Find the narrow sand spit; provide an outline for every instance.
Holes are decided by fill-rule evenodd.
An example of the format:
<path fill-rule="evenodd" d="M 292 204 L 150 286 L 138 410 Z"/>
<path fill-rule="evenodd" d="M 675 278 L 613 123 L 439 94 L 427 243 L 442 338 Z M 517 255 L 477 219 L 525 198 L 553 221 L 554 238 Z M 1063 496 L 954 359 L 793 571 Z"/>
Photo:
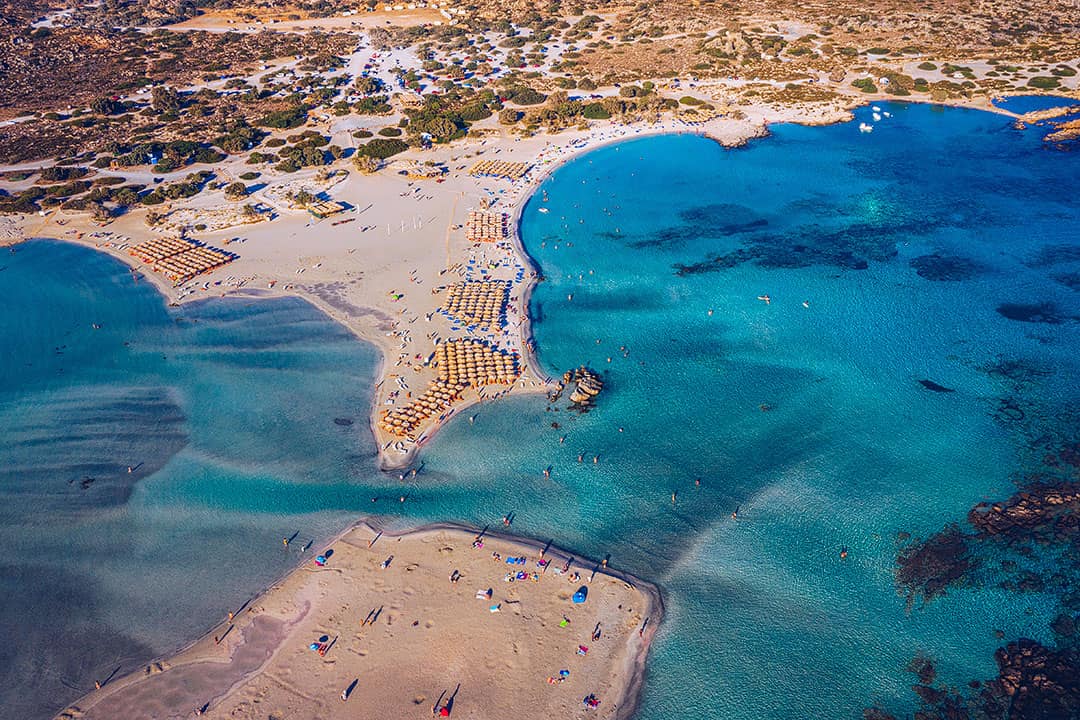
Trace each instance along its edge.
<path fill-rule="evenodd" d="M 545 551 L 546 567 L 538 565 L 544 544 L 484 532 L 480 547 L 473 547 L 479 530 L 449 525 L 429 526 L 399 535 L 383 534 L 361 523 L 325 547 L 310 548 L 305 564 L 179 655 L 104 685 L 58 717 L 108 720 L 186 718 L 194 717 L 295 720 L 371 717 L 386 718 L 428 717 L 448 706 L 453 718 L 550 717 L 628 718 L 634 711 L 643 678 L 646 653 L 663 611 L 657 588 L 551 546 Z M 590 710 L 582 700 L 592 694 L 600 703 Z M 585 602 L 575 603 L 571 597 L 585 587 Z M 526 557 L 524 564 L 508 564 L 510 558 Z"/>

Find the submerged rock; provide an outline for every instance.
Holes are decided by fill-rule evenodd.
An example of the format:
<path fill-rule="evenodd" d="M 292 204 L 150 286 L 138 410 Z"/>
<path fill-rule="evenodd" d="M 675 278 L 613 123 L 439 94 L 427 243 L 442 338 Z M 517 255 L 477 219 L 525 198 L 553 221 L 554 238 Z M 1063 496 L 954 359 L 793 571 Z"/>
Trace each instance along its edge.
<path fill-rule="evenodd" d="M 1070 318 L 1062 314 L 1053 302 L 1044 302 L 1037 304 L 1007 303 L 998 306 L 996 310 L 1000 315 L 1010 320 L 1032 323 L 1061 324 Z"/>
<path fill-rule="evenodd" d="M 938 533 L 903 549 L 897 559 L 896 583 L 906 593 L 909 606 L 918 597 L 922 597 L 924 603 L 944 593 L 948 587 L 959 583 L 978 566 L 978 561 L 972 556 L 968 543 L 968 537 L 955 525 L 950 525 Z"/>
<path fill-rule="evenodd" d="M 950 393 L 955 392 L 955 390 L 936 383 L 928 379 L 922 379 L 918 381 L 923 387 L 934 392 L 943 393 Z"/>
<path fill-rule="evenodd" d="M 919 276 L 932 281 L 960 281 L 967 280 L 981 273 L 984 269 L 981 265 L 971 260 L 957 256 L 936 254 L 920 256 L 911 260 L 909 264 Z"/>

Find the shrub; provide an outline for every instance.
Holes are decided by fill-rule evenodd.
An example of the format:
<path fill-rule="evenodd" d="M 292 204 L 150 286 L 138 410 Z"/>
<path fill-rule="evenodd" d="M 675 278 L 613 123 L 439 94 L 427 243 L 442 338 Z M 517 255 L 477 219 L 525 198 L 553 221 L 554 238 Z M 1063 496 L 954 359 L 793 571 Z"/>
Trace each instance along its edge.
<path fill-rule="evenodd" d="M 248 193 L 246 185 L 242 182 L 237 181 L 229 184 L 225 187 L 224 192 L 227 199 L 234 200 L 238 200 L 244 198 Z"/>
<path fill-rule="evenodd" d="M 81 178 L 86 176 L 89 172 L 86 168 L 78 167 L 63 167 L 55 166 L 40 169 L 40 180 L 47 182 L 59 182 Z"/>
<path fill-rule="evenodd" d="M 1047 90 L 1060 88 L 1060 83 L 1057 77 L 1045 76 L 1037 76 L 1029 79 L 1027 85 L 1034 88 Z"/>
<path fill-rule="evenodd" d="M 357 149 L 357 153 L 379 159 L 385 159 L 402 152 L 408 149 L 409 145 L 400 139 L 392 138 L 388 139 L 376 138 L 361 146 Z"/>
<path fill-rule="evenodd" d="M 877 88 L 873 81 L 869 78 L 861 78 L 852 82 L 853 86 L 860 89 L 863 93 L 873 93 L 877 92 Z"/>
<path fill-rule="evenodd" d="M 307 110 L 302 106 L 296 106 L 282 110 L 271 112 L 261 118 L 257 123 L 260 126 L 282 129 L 289 129 L 297 127 L 305 123 L 307 119 Z"/>
<path fill-rule="evenodd" d="M 543 103 L 546 99 L 546 96 L 529 87 L 523 87 L 514 91 L 508 99 L 518 105 L 535 105 Z"/>
<path fill-rule="evenodd" d="M 583 117 L 590 119 L 608 119 L 612 116 L 603 106 L 601 103 L 596 102 L 585 105 L 583 109 Z"/>
<path fill-rule="evenodd" d="M 402 129 L 395 127 L 385 127 L 379 130 L 378 129 L 378 134 L 385 137 L 400 137 L 402 134 Z"/>

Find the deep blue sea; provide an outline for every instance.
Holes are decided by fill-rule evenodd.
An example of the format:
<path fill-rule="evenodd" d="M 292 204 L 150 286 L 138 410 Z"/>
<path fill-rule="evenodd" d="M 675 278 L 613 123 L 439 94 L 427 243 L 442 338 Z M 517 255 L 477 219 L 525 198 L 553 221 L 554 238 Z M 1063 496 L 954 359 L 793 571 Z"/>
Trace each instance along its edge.
<path fill-rule="evenodd" d="M 422 473 L 407 486 L 375 469 L 367 421 L 375 353 L 299 301 L 218 300 L 173 310 L 111 258 L 63 244 L 35 241 L 0 259 L 5 349 L 0 358 L 0 541 L 9 549 L 0 573 L 0 619 L 7 642 L 0 646 L 0 702 L 45 716 L 18 688 L 70 688 L 47 712 L 120 664 L 125 670 L 190 638 L 298 560 L 279 540 L 294 531 L 320 538 L 364 512 L 390 513 L 395 526 L 446 518 L 484 525 L 514 511 L 514 530 L 600 557 L 663 586 L 668 613 L 651 655 L 641 717 L 649 720 L 855 718 L 870 704 L 908 715 L 917 705 L 907 664 L 919 652 L 934 658 L 940 681 L 957 686 L 997 674 L 992 652 L 1009 638 L 1028 637 L 1048 642 L 1058 596 L 972 585 L 910 608 L 894 580 L 900 532 L 920 538 L 956 522 L 978 501 L 1007 497 L 1030 461 L 1031 426 L 1001 422 L 1004 397 L 1050 426 L 1080 399 L 1080 155 L 1045 146 L 1037 129 L 1016 130 L 1007 117 L 975 111 L 883 103 L 881 121 L 864 107 L 853 122 L 827 127 L 776 126 L 771 137 L 732 151 L 694 135 L 646 138 L 601 148 L 557 169 L 523 211 L 522 238 L 546 277 L 532 297 L 540 360 L 552 376 L 584 363 L 604 372 L 608 384 L 595 410 L 581 416 L 532 396 L 486 404 L 442 430 L 421 454 Z"/>

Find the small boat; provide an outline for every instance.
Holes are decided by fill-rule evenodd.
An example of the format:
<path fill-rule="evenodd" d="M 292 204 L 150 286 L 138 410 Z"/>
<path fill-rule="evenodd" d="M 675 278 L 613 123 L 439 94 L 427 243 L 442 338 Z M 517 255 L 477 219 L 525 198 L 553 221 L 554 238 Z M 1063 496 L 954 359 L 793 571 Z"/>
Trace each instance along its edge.
<path fill-rule="evenodd" d="M 545 207 L 541 207 L 540 209 L 539 207 L 539 212 L 544 213 L 546 213 L 545 214 L 549 212 L 549 209 Z"/>
<path fill-rule="evenodd" d="M 873 130 L 873 126 L 864 122 L 859 124 L 859 131 L 863 133 L 871 133 Z"/>

